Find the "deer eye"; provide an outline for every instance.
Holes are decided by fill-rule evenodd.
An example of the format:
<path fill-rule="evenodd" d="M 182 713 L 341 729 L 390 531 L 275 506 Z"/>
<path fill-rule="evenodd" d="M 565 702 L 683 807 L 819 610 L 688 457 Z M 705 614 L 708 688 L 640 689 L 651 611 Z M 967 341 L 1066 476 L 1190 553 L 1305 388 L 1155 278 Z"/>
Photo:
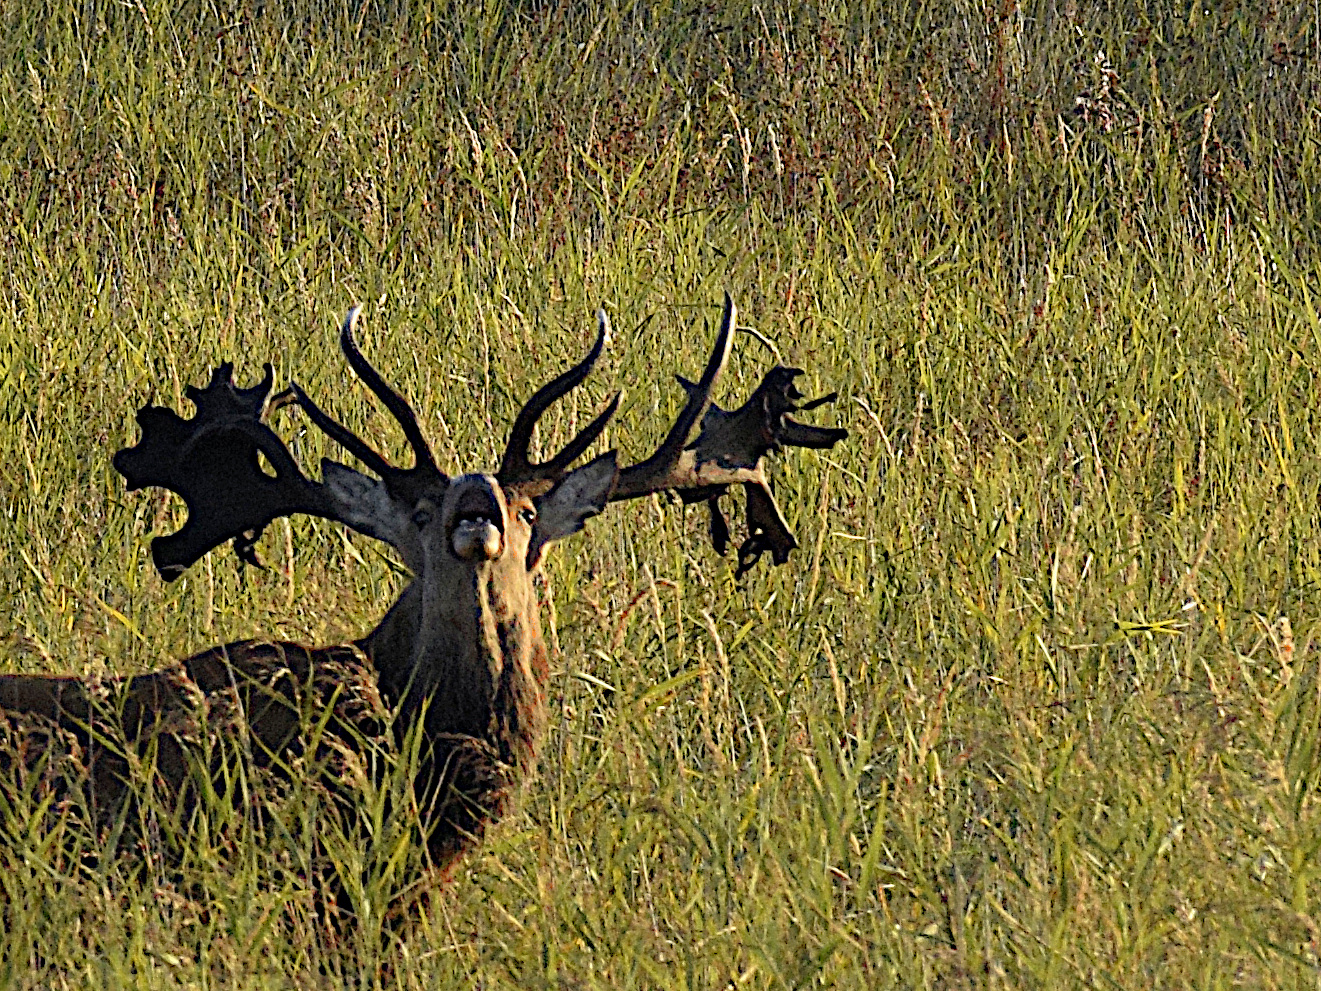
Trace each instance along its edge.
<path fill-rule="evenodd" d="M 430 510 L 423 508 L 418 508 L 412 516 L 412 521 L 419 529 L 424 528 L 431 522 L 433 515 Z"/>
<path fill-rule="evenodd" d="M 519 519 L 530 527 L 534 524 L 537 518 L 537 513 L 534 507 L 525 507 L 519 510 L 518 515 Z"/>

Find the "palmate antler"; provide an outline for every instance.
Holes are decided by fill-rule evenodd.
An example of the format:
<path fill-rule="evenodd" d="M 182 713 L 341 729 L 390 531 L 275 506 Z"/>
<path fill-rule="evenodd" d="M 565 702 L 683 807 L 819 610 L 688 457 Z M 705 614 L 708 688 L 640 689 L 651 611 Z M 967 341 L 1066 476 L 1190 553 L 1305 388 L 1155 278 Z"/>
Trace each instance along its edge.
<path fill-rule="evenodd" d="M 359 351 L 352 335 L 361 308 L 353 307 L 342 326 L 340 344 L 352 368 L 400 424 L 415 455 L 414 467 L 399 469 L 319 409 L 296 383 L 278 397 L 293 399 L 323 431 L 379 476 L 379 481 L 329 459 L 322 459 L 322 483 L 306 478 L 283 442 L 263 420 L 278 403 L 271 400 L 273 369 L 267 364 L 262 382 L 246 390 L 233 384 L 231 363 L 219 365 L 206 389 L 188 387 L 186 394 L 198 410 L 188 421 L 166 408 L 146 405 L 136 415 L 143 434 L 138 444 L 117 453 L 112 461 L 130 490 L 155 485 L 181 495 L 190 510 L 181 530 L 152 540 L 153 561 L 161 575 L 170 582 L 213 548 L 230 540 L 242 561 L 258 565 L 254 546 L 265 527 L 275 519 L 299 513 L 330 519 L 396 547 L 411 568 L 417 563 L 416 547 L 394 500 L 407 503 L 429 485 L 446 484 L 410 407 L 380 376 Z M 260 459 L 263 454 L 275 473 L 264 472 Z"/>
<path fill-rule="evenodd" d="M 745 488 L 748 535 L 738 550 L 737 578 L 748 572 L 767 550 L 777 566 L 785 563 L 798 544 L 778 508 L 766 478 L 763 461 L 766 454 L 790 446 L 828 450 L 847 436 L 847 430 L 801 424 L 787 414 L 812 409 L 837 399 L 836 392 L 800 405 L 797 401 L 804 398 L 793 382 L 803 370 L 776 365 L 769 371 L 748 401 L 735 411 L 727 411 L 712 403 L 713 386 L 727 363 L 737 311 L 727 292 L 720 331 L 703 375 L 697 384 L 676 376 L 689 395 L 686 404 L 660 446 L 647 460 L 622 470 L 611 500 L 617 501 L 669 490 L 675 492 L 685 504 L 706 501 L 710 515 L 710 534 L 716 551 L 725 554 L 731 532 L 718 500 L 735 483 Z M 691 444 L 687 440 L 700 422 L 700 433 Z"/>
<path fill-rule="evenodd" d="M 163 407 L 145 406 L 136 415 L 143 434 L 138 445 L 118 451 L 112 462 L 125 479 L 130 490 L 155 485 L 182 495 L 190 514 L 181 530 L 152 540 L 153 559 L 161 575 L 170 582 L 217 545 L 232 540 L 239 558 L 256 564 L 254 545 L 266 526 L 276 518 L 298 512 L 334 518 L 335 512 L 325 486 L 309 480 L 294 462 L 285 444 L 263 421 L 268 410 L 273 379 L 272 365 L 266 364 L 263 380 L 254 388 L 238 388 L 232 381 L 232 364 L 226 362 L 215 369 L 206 388 L 188 387 L 185 393 L 198 409 L 190 421 Z M 264 455 L 276 474 L 272 476 L 262 469 L 260 455 Z"/>

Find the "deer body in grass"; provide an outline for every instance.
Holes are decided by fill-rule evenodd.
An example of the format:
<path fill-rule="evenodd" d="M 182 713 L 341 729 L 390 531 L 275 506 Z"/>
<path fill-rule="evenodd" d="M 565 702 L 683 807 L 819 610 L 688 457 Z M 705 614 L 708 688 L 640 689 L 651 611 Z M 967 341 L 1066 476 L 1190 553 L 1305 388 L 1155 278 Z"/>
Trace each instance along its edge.
<path fill-rule="evenodd" d="M 189 421 L 164 408 L 147 406 L 138 413 L 142 439 L 113 459 L 130 488 L 161 486 L 182 496 L 190 513 L 180 531 L 153 539 L 153 563 L 168 582 L 223 542 L 255 564 L 254 543 L 272 520 L 301 513 L 327 518 L 390 545 L 414 577 L 375 629 L 353 644 L 314 649 L 295 643 L 244 641 L 210 649 L 163 671 L 95 684 L 75 677 L 0 676 L 0 801 L 18 777 L 57 773 L 53 754 L 85 771 L 87 805 L 103 824 L 122 813 L 134 767 L 147 763 L 149 779 L 168 793 L 185 793 L 210 733 L 237 733 L 253 762 L 290 773 L 291 762 L 314 748 L 344 757 L 365 746 L 397 747 L 414 733 L 419 747 L 413 793 L 432 864 L 446 867 L 504 811 L 518 782 L 533 766 L 545 722 L 548 664 L 534 579 L 547 546 L 579 530 L 609 503 L 664 491 L 710 505 L 712 538 L 722 553 L 730 531 L 717 502 L 732 484 L 746 488 L 749 535 L 739 552 L 740 574 L 768 550 L 782 564 L 796 544 L 771 496 L 763 470 L 764 455 L 785 445 L 827 448 L 846 432 L 797 424 L 787 414 L 828 400 L 799 405 L 794 369 L 774 368 L 742 408 L 728 412 L 712 405 L 712 391 L 729 355 L 735 312 L 727 296 L 720 334 L 700 382 L 684 382 L 688 400 L 654 455 L 622 469 L 613 450 L 574 468 L 616 412 L 618 396 L 555 456 L 537 464 L 528 456 L 533 428 L 549 406 L 584 380 L 601 354 L 609 331 L 604 312 L 596 343 L 583 361 L 539 390 L 518 413 L 498 470 L 448 476 L 437 465 L 412 410 L 360 353 L 354 339 L 356 307 L 343 324 L 339 343 L 350 365 L 401 426 L 414 456 L 412 467 L 398 468 L 318 407 L 296 384 L 272 399 L 272 369 L 254 389 L 234 386 L 229 364 L 215 369 L 209 386 L 187 390 L 198 411 Z M 370 475 L 326 458 L 319 482 L 308 479 L 266 420 L 273 407 L 299 406 L 313 424 L 365 466 Z M 309 741 L 309 714 L 323 734 Z"/>

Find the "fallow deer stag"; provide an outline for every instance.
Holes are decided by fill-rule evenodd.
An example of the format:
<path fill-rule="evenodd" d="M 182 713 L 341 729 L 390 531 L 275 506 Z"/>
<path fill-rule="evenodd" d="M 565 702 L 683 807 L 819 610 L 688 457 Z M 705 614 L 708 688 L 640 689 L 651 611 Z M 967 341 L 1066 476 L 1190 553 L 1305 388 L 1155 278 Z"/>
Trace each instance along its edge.
<path fill-rule="evenodd" d="M 447 867 L 507 807 L 516 781 L 532 767 L 544 724 L 548 668 L 533 577 L 549 544 L 579 530 L 609 503 L 665 491 L 710 507 L 712 540 L 723 553 L 730 532 L 717 500 L 735 483 L 746 489 L 749 535 L 738 553 L 741 574 L 766 551 L 783 564 L 796 544 L 772 498 L 764 472 L 764 454 L 787 445 L 829 449 L 847 432 L 798 424 L 787 414 L 832 400 L 834 395 L 800 406 L 794 368 L 772 368 L 745 406 L 729 413 L 712 404 L 712 390 L 730 352 L 736 310 L 727 294 L 718 339 L 700 381 L 683 383 L 688 400 L 654 455 L 621 470 L 613 450 L 572 469 L 601 433 L 618 405 L 619 395 L 557 454 L 538 464 L 528 455 L 533 428 L 549 406 L 583 381 L 603 351 L 610 325 L 602 311 L 598 337 L 586 359 L 536 392 L 517 415 L 497 472 L 448 476 L 438 467 L 411 408 L 362 356 L 353 337 L 359 309 L 349 312 L 339 340 L 348 363 L 402 427 L 415 463 L 398 468 L 316 405 L 296 384 L 272 398 L 272 367 L 252 389 L 234 386 L 229 363 L 216 369 L 208 386 L 186 390 L 198 412 L 187 421 L 165 407 L 145 406 L 137 415 L 142 440 L 113 458 L 130 489 L 158 486 L 182 495 L 189 514 L 181 530 L 152 540 L 153 563 L 169 582 L 211 550 L 230 541 L 240 558 L 255 563 L 254 544 L 271 521 L 300 513 L 327 518 L 392 546 L 414 577 L 376 628 L 354 644 L 312 649 L 297 643 L 244 641 L 210 649 L 162 671 L 94 684 L 73 677 L 0 676 L 0 803 L 18 779 L 72 763 L 83 770 L 84 800 L 95 822 L 110 823 L 134 792 L 129 783 L 149 756 L 149 781 L 177 799 L 202 775 L 220 773 L 200 739 L 228 732 L 255 763 L 290 775 L 293 761 L 309 755 L 308 722 L 326 727 L 315 747 L 397 746 L 414 731 L 421 746 L 413 792 L 432 865 Z M 266 420 L 271 409 L 291 403 L 375 476 L 323 459 L 320 483 L 307 478 Z"/>

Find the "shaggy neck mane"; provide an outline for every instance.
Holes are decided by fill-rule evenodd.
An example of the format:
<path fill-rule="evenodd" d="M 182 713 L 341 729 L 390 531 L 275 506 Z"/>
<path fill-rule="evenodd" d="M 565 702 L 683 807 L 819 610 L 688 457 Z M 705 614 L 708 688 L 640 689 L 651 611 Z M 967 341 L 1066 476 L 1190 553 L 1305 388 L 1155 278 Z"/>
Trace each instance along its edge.
<path fill-rule="evenodd" d="M 545 685 L 549 670 L 531 577 L 502 575 L 498 562 L 474 566 L 432 570 L 409 585 L 378 627 L 358 643 L 378 673 L 385 702 L 398 711 L 397 733 L 404 734 L 425 710 L 425 731 L 429 739 L 461 734 L 491 743 L 501 760 L 519 768 L 534 759 L 536 740 L 545 722 Z"/>

